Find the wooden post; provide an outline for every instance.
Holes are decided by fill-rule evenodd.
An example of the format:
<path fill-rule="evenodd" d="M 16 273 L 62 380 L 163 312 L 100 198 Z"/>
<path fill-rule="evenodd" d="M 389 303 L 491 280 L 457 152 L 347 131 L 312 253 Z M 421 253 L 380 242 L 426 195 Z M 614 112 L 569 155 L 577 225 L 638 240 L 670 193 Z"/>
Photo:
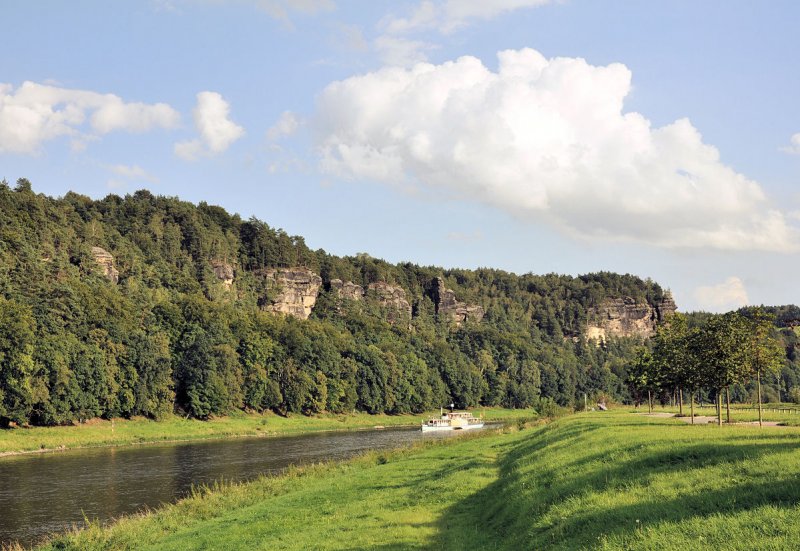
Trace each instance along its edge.
<path fill-rule="evenodd" d="M 758 396 L 759 426 L 761 427 L 763 426 L 762 409 L 762 396 L 761 389 L 760 372 L 760 368 L 757 372 L 757 380 Z"/>
<path fill-rule="evenodd" d="M 679 400 L 679 412 L 682 417 L 683 415 L 683 399 L 682 388 L 679 388 L 678 394 Z"/>
<path fill-rule="evenodd" d="M 718 426 L 722 426 L 722 410 L 721 412 L 722 404 L 722 389 L 719 389 L 717 393 L 716 401 L 717 411 L 718 422 Z"/>
<path fill-rule="evenodd" d="M 691 420 L 691 424 L 694 424 L 694 391 L 691 391 L 690 396 L 690 408 Z"/>
<path fill-rule="evenodd" d="M 648 399 L 649 413 L 652 414 L 652 403 L 651 392 L 652 391 L 648 390 Z"/>
<path fill-rule="evenodd" d="M 729 387 L 725 387 L 726 399 L 726 409 L 727 423 L 729 424 L 731 423 L 730 408 L 730 398 Z"/>

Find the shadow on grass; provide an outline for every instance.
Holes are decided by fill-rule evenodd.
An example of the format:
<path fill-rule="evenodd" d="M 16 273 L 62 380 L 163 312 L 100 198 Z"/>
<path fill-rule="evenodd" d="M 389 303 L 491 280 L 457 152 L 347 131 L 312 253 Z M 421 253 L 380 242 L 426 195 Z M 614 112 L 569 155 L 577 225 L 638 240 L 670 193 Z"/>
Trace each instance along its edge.
<path fill-rule="evenodd" d="M 624 494 L 631 487 L 647 487 L 654 478 L 664 475 L 686 476 L 693 472 L 748 460 L 764 460 L 767 456 L 792 452 L 800 449 L 796 435 L 726 435 L 723 441 L 715 434 L 712 441 L 704 442 L 698 434 L 671 432 L 668 436 L 654 431 L 651 443 L 641 436 L 625 441 L 626 430 L 639 430 L 653 423 L 670 430 L 677 427 L 659 422 L 617 421 L 598 423 L 587 419 L 553 424 L 531 432 L 531 436 L 502 449 L 498 464 L 500 475 L 496 481 L 448 509 L 439 519 L 434 549 L 498 549 L 585 548 L 597 543 L 602 537 L 635 537 L 637 529 L 665 522 L 678 522 L 697 517 L 725 516 L 767 505 L 778 507 L 796 507 L 800 501 L 800 480 L 792 473 L 762 482 L 750 480 L 724 482 L 711 490 L 661 499 L 641 499 L 634 504 L 610 505 L 599 510 L 588 506 L 585 511 L 564 518 L 554 513 L 553 508 L 568 500 L 599 492 Z M 542 464 L 540 456 L 551 453 L 574 454 L 574 460 L 561 458 L 553 465 Z M 587 454 L 587 445 L 602 451 Z"/>

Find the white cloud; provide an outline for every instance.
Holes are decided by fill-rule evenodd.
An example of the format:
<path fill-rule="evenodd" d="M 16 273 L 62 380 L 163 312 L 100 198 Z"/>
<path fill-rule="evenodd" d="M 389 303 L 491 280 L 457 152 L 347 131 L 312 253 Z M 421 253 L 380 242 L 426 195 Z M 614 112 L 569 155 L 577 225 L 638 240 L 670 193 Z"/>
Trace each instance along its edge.
<path fill-rule="evenodd" d="M 446 34 L 466 25 L 472 21 L 480 19 L 487 20 L 518 9 L 537 7 L 550 3 L 551 0 L 451 0 L 439 1 L 425 0 L 416 5 L 408 17 L 389 16 L 383 20 L 387 32 L 391 34 L 403 34 L 433 29 Z"/>
<path fill-rule="evenodd" d="M 305 14 L 311 15 L 322 12 L 331 11 L 336 8 L 336 4 L 331 0 L 254 0 L 255 5 L 264 11 L 272 17 L 284 20 L 288 20 L 289 14 L 294 11 Z"/>
<path fill-rule="evenodd" d="M 109 170 L 118 176 L 125 179 L 135 181 L 140 181 L 152 183 L 157 183 L 159 179 L 138 165 L 128 166 L 130 165 L 117 164 L 119 165 L 112 165 L 108 167 Z"/>
<path fill-rule="evenodd" d="M 193 112 L 195 127 L 200 135 L 198 139 L 176 143 L 173 149 L 176 155 L 186 160 L 194 160 L 200 157 L 216 155 L 225 151 L 233 143 L 244 135 L 244 129 L 233 122 L 229 118 L 230 105 L 222 96 L 215 92 L 205 91 L 197 94 L 197 104 Z"/>
<path fill-rule="evenodd" d="M 568 233 L 585 238 L 636 241 L 667 247 L 710 247 L 719 249 L 788 251 L 797 249 L 797 233 L 782 213 L 770 206 L 760 185 L 721 163 L 717 149 L 704 143 L 698 130 L 685 118 L 656 129 L 641 113 L 623 111 L 623 104 L 631 86 L 631 72 L 623 65 L 593 66 L 578 58 L 546 59 L 534 49 L 499 52 L 499 72 L 493 72 L 472 56 L 438 65 L 418 64 L 411 69 L 389 68 L 329 84 L 318 98 L 315 126 L 323 171 L 337 176 L 406 186 L 413 183 L 490 204 L 524 218 L 546 221 Z"/>
<path fill-rule="evenodd" d="M 419 62 L 423 62 L 428 60 L 426 52 L 436 48 L 433 44 L 423 41 L 410 39 L 388 35 L 382 35 L 375 39 L 374 46 L 382 62 L 388 65 L 395 66 L 407 67 Z"/>
<path fill-rule="evenodd" d="M 785 147 L 780 148 L 781 151 L 791 154 L 796 155 L 800 155 L 800 133 L 795 133 L 790 139 L 790 145 Z"/>
<path fill-rule="evenodd" d="M 715 285 L 698 287 L 694 293 L 695 298 L 702 309 L 717 312 L 723 312 L 737 309 L 748 304 L 749 300 L 744 284 L 740 278 L 731 275 L 722 283 Z"/>
<path fill-rule="evenodd" d="M 336 45 L 350 51 L 363 52 L 369 50 L 369 45 L 360 27 L 356 25 L 342 24 L 337 25 L 334 42 Z"/>
<path fill-rule="evenodd" d="M 44 142 L 63 136 L 71 136 L 74 150 L 79 151 L 99 135 L 103 135 L 114 131 L 145 132 L 155 128 L 173 128 L 179 123 L 180 114 L 165 103 L 148 104 L 124 101 L 116 95 L 72 89 L 26 81 L 15 90 L 11 84 L 0 84 L 0 153 L 4 152 L 30 154 L 38 152 Z"/>
<path fill-rule="evenodd" d="M 270 141 L 275 141 L 284 136 L 288 136 L 296 132 L 299 127 L 300 122 L 294 114 L 289 111 L 285 111 L 274 125 L 267 130 L 266 135 Z"/>
<path fill-rule="evenodd" d="M 378 25 L 383 32 L 373 43 L 379 57 L 385 64 L 390 65 L 408 67 L 415 63 L 427 60 L 426 52 L 438 46 L 428 41 L 410 38 L 407 36 L 427 32 L 437 32 L 441 34 L 449 34 L 468 25 L 476 20 L 487 20 L 518 9 L 538 7 L 549 3 L 553 0 L 423 0 L 413 7 L 408 15 L 404 17 L 389 15 L 383 18 Z"/>

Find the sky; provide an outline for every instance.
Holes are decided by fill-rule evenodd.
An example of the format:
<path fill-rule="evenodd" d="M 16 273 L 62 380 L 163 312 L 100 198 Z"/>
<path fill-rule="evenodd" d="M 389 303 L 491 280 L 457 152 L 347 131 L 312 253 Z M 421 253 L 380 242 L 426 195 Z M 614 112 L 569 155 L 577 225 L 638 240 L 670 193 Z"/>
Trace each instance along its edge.
<path fill-rule="evenodd" d="M 58 197 L 70 190 L 96 198 L 144 189 L 194 202 L 205 201 L 305 237 L 308 246 L 342 256 L 365 252 L 389 261 L 462 268 L 492 267 L 514 272 L 582 274 L 603 270 L 649 277 L 671 290 L 680 310 L 726 311 L 747 304 L 797 304 L 794 276 L 800 269 L 800 73 L 798 67 L 800 4 L 792 0 L 613 1 L 579 0 L 234 0 L 44 1 L 5 0 L 1 9 L 5 49 L 0 56 L 0 179 L 29 178 L 35 191 Z"/>

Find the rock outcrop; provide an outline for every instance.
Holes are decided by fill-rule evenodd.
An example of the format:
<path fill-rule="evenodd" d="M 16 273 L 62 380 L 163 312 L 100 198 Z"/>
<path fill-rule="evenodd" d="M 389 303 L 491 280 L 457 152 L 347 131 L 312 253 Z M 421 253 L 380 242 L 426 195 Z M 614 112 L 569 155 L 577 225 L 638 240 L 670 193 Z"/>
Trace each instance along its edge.
<path fill-rule="evenodd" d="M 343 282 L 341 279 L 332 279 L 330 282 L 330 287 L 338 297 L 343 299 L 359 301 L 364 297 L 365 293 L 363 287 L 350 281 Z"/>
<path fill-rule="evenodd" d="M 377 300 L 382 307 L 386 308 L 388 322 L 393 323 L 401 317 L 411 318 L 412 310 L 411 305 L 406 298 L 406 293 L 401 287 L 388 284 L 384 282 L 375 282 L 368 285 L 367 297 Z"/>
<path fill-rule="evenodd" d="M 114 258 L 110 253 L 101 247 L 94 246 L 90 248 L 95 261 L 101 269 L 101 271 L 104 277 L 115 284 L 117 284 L 119 280 L 119 273 L 114 264 Z"/>
<path fill-rule="evenodd" d="M 644 302 L 637 302 L 634 298 L 627 297 L 608 299 L 601 306 L 590 311 L 590 320 L 586 329 L 586 338 L 604 342 L 610 336 L 630 337 L 635 336 L 646 338 L 654 334 L 657 324 L 666 316 L 676 311 L 676 305 L 670 294 L 666 294 L 662 300 L 654 306 Z"/>
<path fill-rule="evenodd" d="M 448 317 L 459 326 L 463 323 L 470 321 L 480 322 L 485 314 L 484 309 L 479 305 L 472 305 L 461 302 L 456 299 L 455 292 L 446 288 L 443 278 L 434 278 L 432 289 L 433 299 L 437 316 L 442 317 Z"/>
<path fill-rule="evenodd" d="M 226 288 L 230 288 L 232 286 L 234 279 L 234 270 L 233 266 L 223 261 L 217 260 L 211 260 L 212 268 L 215 275 L 225 286 Z"/>
<path fill-rule="evenodd" d="M 302 319 L 308 318 L 316 301 L 322 281 L 319 275 L 306 268 L 300 267 L 296 268 L 288 268 L 266 269 L 259 272 L 266 280 L 268 290 L 274 290 L 275 294 L 269 303 L 263 306 L 265 310 L 286 314 Z"/>

